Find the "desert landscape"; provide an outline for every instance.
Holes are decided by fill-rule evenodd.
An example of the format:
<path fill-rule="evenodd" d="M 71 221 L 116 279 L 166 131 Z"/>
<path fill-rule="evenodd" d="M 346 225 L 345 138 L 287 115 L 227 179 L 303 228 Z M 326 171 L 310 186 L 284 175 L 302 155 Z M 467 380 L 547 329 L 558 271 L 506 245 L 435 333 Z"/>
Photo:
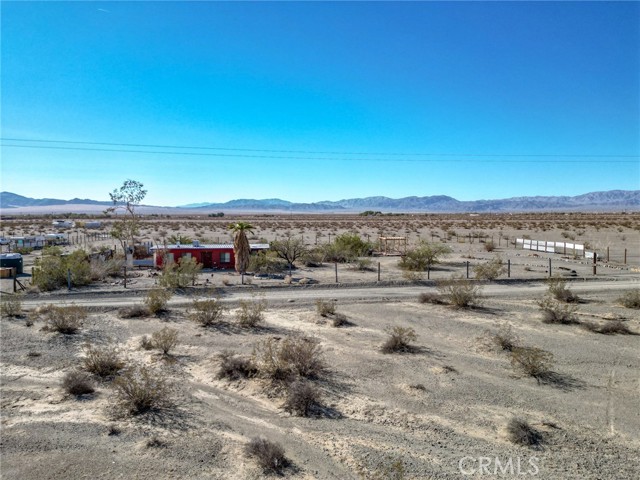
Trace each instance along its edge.
<path fill-rule="evenodd" d="M 292 272 L 242 277 L 233 271 L 201 270 L 187 288 L 160 288 L 162 273 L 151 269 L 129 270 L 126 287 L 121 271 L 81 287 L 39 291 L 29 284 L 29 274 L 43 250 L 25 254 L 24 291 L 13 295 L 13 280 L 2 279 L 2 478 L 221 478 L 382 479 L 479 478 L 484 476 L 595 479 L 634 478 L 640 469 L 640 354 L 640 318 L 638 307 L 640 280 L 640 216 L 636 213 L 534 213 L 530 214 L 264 215 L 142 217 L 139 240 L 162 246 L 172 234 L 206 243 L 231 243 L 230 222 L 251 223 L 251 243 L 299 237 L 309 250 L 333 242 L 340 234 L 354 234 L 373 245 L 374 254 L 346 263 L 297 261 Z M 421 240 L 450 248 L 427 272 L 408 272 L 399 267 L 400 255 L 377 256 L 382 237 L 406 237 L 408 251 L 416 248 Z M 519 249 L 515 238 L 582 243 L 599 255 L 594 276 L 592 258 Z M 3 236 L 34 235 L 50 231 L 51 218 L 18 216 L 3 221 Z M 62 250 L 120 248 L 115 239 L 94 241 L 81 226 L 68 233 L 73 242 Z M 500 259 L 498 277 L 480 280 L 476 267 Z M 457 303 L 461 287 L 471 302 Z M 148 404 L 133 401 L 142 389 Z M 168 293 L 155 303 L 149 298 L 160 291 Z M 111 220 L 103 218 L 103 230 L 109 232 Z"/>

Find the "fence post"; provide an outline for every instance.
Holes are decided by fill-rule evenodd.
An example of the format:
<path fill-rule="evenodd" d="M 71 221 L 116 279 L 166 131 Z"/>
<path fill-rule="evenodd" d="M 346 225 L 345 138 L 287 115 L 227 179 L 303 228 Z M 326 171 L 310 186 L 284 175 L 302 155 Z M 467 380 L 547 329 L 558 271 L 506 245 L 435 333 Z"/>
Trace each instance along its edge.
<path fill-rule="evenodd" d="M 381 276 L 381 264 L 382 263 L 378 262 L 377 271 L 377 281 L 380 282 Z"/>
<path fill-rule="evenodd" d="M 549 258 L 549 277 L 553 276 L 552 275 L 552 260 L 553 259 Z"/>
<path fill-rule="evenodd" d="M 71 271 L 72 270 L 68 269 L 67 274 L 67 278 L 68 290 L 71 290 Z"/>
<path fill-rule="evenodd" d="M 596 269 L 597 271 L 596 261 L 597 263 L 597 255 L 595 249 L 593 252 L 593 275 L 595 275 L 597 274 Z M 586 248 L 585 251 L 586 253 Z"/>
<path fill-rule="evenodd" d="M 17 281 L 17 268 L 13 267 L 15 268 L 12 268 L 13 284 L 13 293 L 15 294 L 17 290 L 17 285 L 16 287 Z"/>
<path fill-rule="evenodd" d="M 508 278 L 510 278 L 510 274 L 511 266 L 510 259 L 508 259 L 507 266 L 507 272 Z"/>
<path fill-rule="evenodd" d="M 610 251 L 609 250 L 609 246 L 607 246 L 607 263 L 609 263 L 610 256 L 609 255 Z"/>
<path fill-rule="evenodd" d="M 430 280 L 430 264 L 428 264 L 427 267 L 427 279 Z"/>
<path fill-rule="evenodd" d="M 466 277 L 468 280 L 469 276 L 469 261 L 466 261 Z"/>
<path fill-rule="evenodd" d="M 337 262 L 334 262 L 335 274 L 335 283 L 338 283 L 338 271 Z"/>
<path fill-rule="evenodd" d="M 127 269 L 126 265 L 122 268 L 124 268 L 124 287 L 126 290 L 127 286 Z"/>
<path fill-rule="evenodd" d="M 627 248 L 625 248 L 624 251 L 624 263 L 626 266 L 627 262 Z"/>

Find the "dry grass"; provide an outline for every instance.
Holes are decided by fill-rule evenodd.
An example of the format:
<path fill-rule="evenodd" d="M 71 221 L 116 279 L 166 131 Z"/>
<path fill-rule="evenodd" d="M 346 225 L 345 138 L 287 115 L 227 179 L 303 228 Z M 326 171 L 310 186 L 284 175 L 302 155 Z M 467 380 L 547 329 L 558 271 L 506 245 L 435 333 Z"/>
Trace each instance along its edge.
<path fill-rule="evenodd" d="M 169 327 L 165 327 L 160 330 L 153 333 L 151 339 L 152 344 L 165 355 L 168 355 L 171 350 L 178 344 L 178 330 Z"/>
<path fill-rule="evenodd" d="M 549 324 L 574 324 L 578 323 L 576 313 L 578 309 L 577 306 L 561 302 L 547 295 L 537 302 L 537 304 L 542 312 L 543 316 L 543 322 Z"/>
<path fill-rule="evenodd" d="M 126 370 L 122 375 L 116 378 L 113 383 L 116 393 L 122 407 L 130 414 L 135 415 L 162 408 L 168 405 L 170 391 L 164 375 L 145 366 L 136 366 Z"/>
<path fill-rule="evenodd" d="M 513 368 L 524 375 L 534 377 L 539 383 L 542 378 L 550 373 L 553 365 L 553 355 L 549 352 L 536 347 L 515 347 L 511 353 L 511 363 Z"/>
<path fill-rule="evenodd" d="M 625 293 L 617 301 L 625 307 L 633 309 L 640 309 L 640 289 L 636 289 Z"/>
<path fill-rule="evenodd" d="M 259 372 L 262 376 L 276 382 L 289 382 L 297 377 L 312 378 L 320 377 L 326 370 L 326 365 L 323 359 L 322 350 L 317 340 L 300 335 L 291 335 L 281 339 L 271 338 L 261 341 L 255 346 L 253 358 Z"/>
<path fill-rule="evenodd" d="M 216 299 L 209 299 L 205 300 L 194 300 L 191 307 L 192 311 L 190 314 L 190 319 L 205 327 L 216 325 L 221 323 L 225 312 L 226 312 L 226 307 L 221 302 Z"/>
<path fill-rule="evenodd" d="M 410 344 L 417 340 L 417 335 L 414 329 L 409 327 L 393 326 L 395 327 L 388 327 L 386 331 L 390 337 L 385 341 L 381 347 L 381 351 L 384 353 L 413 352 L 416 348 Z"/>
<path fill-rule="evenodd" d="M 241 356 L 230 350 L 225 350 L 218 355 L 220 361 L 220 365 L 216 376 L 219 379 L 226 378 L 232 380 L 236 380 L 244 378 L 249 378 L 253 376 L 257 373 L 257 369 L 251 358 Z"/>
<path fill-rule="evenodd" d="M 120 358 L 120 353 L 115 346 L 94 346 L 89 344 L 84 347 L 85 356 L 83 359 L 83 368 L 87 371 L 105 379 L 116 376 L 119 371 L 123 369 L 125 365 L 125 361 Z"/>
<path fill-rule="evenodd" d="M 75 334 L 82 326 L 83 322 L 87 317 L 87 311 L 84 307 L 73 305 L 60 307 L 50 305 L 47 311 L 47 316 L 46 320 L 48 329 L 54 331 L 65 334 Z"/>
<path fill-rule="evenodd" d="M 264 321 L 264 317 L 263 313 L 267 307 L 267 302 L 263 299 L 258 300 L 254 299 L 252 300 L 239 300 L 239 309 L 236 313 L 236 318 L 239 325 L 243 328 L 254 328 Z"/>

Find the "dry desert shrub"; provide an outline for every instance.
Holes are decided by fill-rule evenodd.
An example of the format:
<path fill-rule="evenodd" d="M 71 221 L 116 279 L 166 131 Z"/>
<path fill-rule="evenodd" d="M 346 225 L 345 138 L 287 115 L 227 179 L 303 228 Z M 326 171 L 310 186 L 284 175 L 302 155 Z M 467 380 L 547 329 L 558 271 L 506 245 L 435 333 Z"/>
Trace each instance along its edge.
<path fill-rule="evenodd" d="M 430 303 L 428 304 L 440 305 L 447 304 L 442 298 L 440 294 L 428 292 L 424 292 L 419 295 L 418 300 L 419 303 L 423 304 Z"/>
<path fill-rule="evenodd" d="M 542 434 L 535 429 L 525 420 L 514 417 L 507 423 L 507 432 L 509 440 L 513 443 L 519 445 L 532 447 L 536 447 L 542 444 L 543 440 Z"/>
<path fill-rule="evenodd" d="M 162 312 L 166 310 L 166 307 L 172 295 L 170 291 L 162 287 L 156 286 L 149 290 L 145 296 L 144 303 L 149 310 L 153 314 L 157 314 Z"/>
<path fill-rule="evenodd" d="M 267 473 L 279 473 L 290 464 L 285 455 L 283 447 L 279 444 L 260 437 L 255 437 L 245 446 L 245 453 L 247 456 L 255 459 L 260 467 Z"/>
<path fill-rule="evenodd" d="M 81 328 L 83 320 L 87 319 L 87 310 L 83 307 L 75 305 L 71 305 L 67 306 L 50 306 L 47 310 L 47 316 L 46 320 L 48 329 L 65 334 L 75 334 Z"/>
<path fill-rule="evenodd" d="M 22 300 L 21 295 L 15 294 L 3 293 L 0 297 L 0 312 L 3 317 L 20 317 L 22 314 Z"/>
<path fill-rule="evenodd" d="M 226 311 L 226 307 L 217 299 L 209 299 L 205 300 L 194 300 L 192 307 L 193 310 L 190 314 L 190 318 L 197 323 L 205 327 L 213 326 L 222 322 L 223 315 Z"/>
<path fill-rule="evenodd" d="M 417 335 L 414 329 L 409 327 L 393 326 L 395 327 L 389 327 L 385 330 L 389 335 L 389 337 L 381 347 L 381 351 L 384 353 L 411 352 L 416 348 L 411 345 L 411 342 L 417 341 Z"/>
<path fill-rule="evenodd" d="M 581 322 L 581 326 L 586 329 L 594 333 L 609 335 L 617 334 L 626 335 L 634 335 L 634 332 L 630 330 L 624 322 L 620 320 L 613 320 L 601 325 L 591 322 Z"/>
<path fill-rule="evenodd" d="M 319 314 L 324 317 L 335 314 L 336 312 L 336 301 L 331 300 L 316 299 L 316 309 Z"/>
<path fill-rule="evenodd" d="M 484 247 L 485 251 L 489 252 L 493 252 L 495 249 L 495 245 L 493 241 L 489 241 L 485 243 L 484 242 Z"/>
<path fill-rule="evenodd" d="M 143 305 L 133 305 L 135 306 L 127 307 L 123 308 L 118 311 L 118 316 L 121 318 L 142 318 L 151 315 L 151 312 L 149 308 Z"/>
<path fill-rule="evenodd" d="M 151 350 L 155 348 L 153 342 L 153 340 L 147 335 L 143 335 L 143 337 L 141 337 L 140 343 L 140 347 L 145 350 Z"/>
<path fill-rule="evenodd" d="M 561 277 L 555 276 L 547 280 L 548 288 L 548 292 L 552 297 L 558 301 L 568 303 L 576 303 L 580 300 L 578 296 L 572 293 L 567 286 L 567 282 Z"/>
<path fill-rule="evenodd" d="M 436 286 L 442 297 L 445 298 L 450 305 L 457 309 L 478 306 L 482 305 L 482 294 L 481 296 L 482 287 L 469 280 L 459 276 L 452 276 L 449 280 L 439 281 Z"/>
<path fill-rule="evenodd" d="M 153 333 L 151 337 L 151 341 L 155 348 L 161 351 L 164 355 L 168 355 L 170 351 L 178 344 L 178 330 L 169 327 L 165 327 L 160 330 Z"/>
<path fill-rule="evenodd" d="M 249 378 L 253 376 L 257 373 L 257 369 L 254 364 L 251 358 L 241 356 L 230 350 L 226 350 L 221 352 L 218 356 L 220 360 L 220 364 L 216 377 L 220 379 L 226 378 L 232 380 L 237 380 L 243 378 Z"/>
<path fill-rule="evenodd" d="M 553 365 L 553 355 L 549 352 L 536 347 L 515 347 L 511 353 L 511 363 L 513 368 L 522 374 L 536 378 L 538 382 L 546 375 L 550 373 Z"/>
<path fill-rule="evenodd" d="M 264 321 L 264 317 L 263 313 L 267 307 L 267 303 L 265 299 L 254 299 L 252 300 L 240 300 L 239 303 L 240 308 L 236 313 L 236 317 L 239 325 L 243 328 L 254 328 Z"/>
<path fill-rule="evenodd" d="M 339 313 L 335 313 L 332 317 L 332 325 L 335 327 L 339 327 L 349 325 L 351 324 L 345 314 Z"/>
<path fill-rule="evenodd" d="M 493 281 L 506 272 L 506 268 L 501 258 L 497 257 L 489 261 L 475 266 L 473 270 L 476 278 L 482 280 Z"/>
<path fill-rule="evenodd" d="M 640 309 L 640 289 L 636 289 L 625 293 L 617 301 L 625 307 L 633 309 Z"/>
<path fill-rule="evenodd" d="M 499 348 L 504 351 L 512 352 L 516 348 L 520 345 L 520 340 L 517 335 L 513 331 L 511 325 L 507 324 L 502 324 L 497 332 L 491 336 L 491 339 L 495 345 Z"/>
<path fill-rule="evenodd" d="M 102 378 L 114 377 L 121 370 L 125 367 L 125 362 L 120 356 L 120 352 L 116 347 L 111 345 L 101 346 L 96 346 L 88 344 L 84 347 L 85 356 L 83 359 L 83 367 L 86 371 L 94 374 Z"/>
<path fill-rule="evenodd" d="M 288 386 L 285 402 L 283 406 L 284 410 L 294 415 L 308 417 L 314 407 L 320 405 L 321 397 L 321 393 L 319 389 L 310 382 L 302 380 L 297 380 Z"/>
<path fill-rule="evenodd" d="M 78 370 L 73 370 L 64 375 L 62 382 L 62 388 L 69 394 L 77 396 L 92 393 L 95 391 L 94 385 L 92 377 L 88 373 Z"/>
<path fill-rule="evenodd" d="M 317 340 L 300 335 L 290 335 L 281 339 L 269 338 L 256 344 L 253 355 L 254 361 L 260 374 L 273 381 L 290 381 L 298 376 L 308 378 L 320 377 L 327 369 L 322 354 L 322 350 Z"/>
<path fill-rule="evenodd" d="M 135 366 L 128 369 L 114 380 L 113 384 L 122 407 L 129 413 L 135 415 L 149 411 L 158 409 L 168 405 L 170 392 L 166 379 L 161 373 L 156 372 L 145 366 Z"/>
<path fill-rule="evenodd" d="M 576 315 L 578 308 L 577 306 L 561 302 L 549 296 L 545 296 L 540 300 L 536 302 L 542 312 L 543 316 L 543 322 L 550 324 L 573 324 L 578 323 Z"/>

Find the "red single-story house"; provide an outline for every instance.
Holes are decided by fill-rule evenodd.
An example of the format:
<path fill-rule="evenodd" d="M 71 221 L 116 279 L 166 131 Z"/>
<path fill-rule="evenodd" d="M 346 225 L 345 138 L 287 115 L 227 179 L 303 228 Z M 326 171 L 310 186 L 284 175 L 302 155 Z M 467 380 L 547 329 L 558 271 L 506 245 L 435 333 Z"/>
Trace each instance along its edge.
<path fill-rule="evenodd" d="M 154 267 L 161 268 L 166 258 L 170 262 L 178 261 L 182 258 L 195 258 L 197 262 L 202 264 L 204 268 L 234 269 L 235 262 L 233 244 L 203 244 L 195 241 L 191 244 L 178 244 L 162 246 L 155 246 L 150 249 L 153 253 L 154 259 Z M 267 242 L 263 244 L 250 244 L 252 253 L 256 251 L 267 250 L 271 247 Z"/>

